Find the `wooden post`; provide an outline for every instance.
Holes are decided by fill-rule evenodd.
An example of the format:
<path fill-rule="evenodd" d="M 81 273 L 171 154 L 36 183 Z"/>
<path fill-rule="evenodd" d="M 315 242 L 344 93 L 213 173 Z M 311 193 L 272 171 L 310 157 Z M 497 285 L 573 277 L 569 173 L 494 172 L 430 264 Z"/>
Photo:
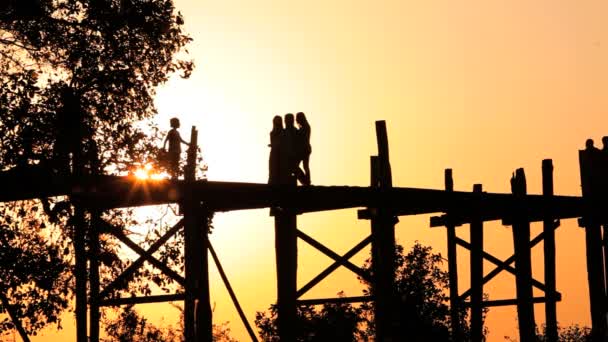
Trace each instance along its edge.
<path fill-rule="evenodd" d="M 275 250 L 277 281 L 277 321 L 279 341 L 296 341 L 296 333 L 298 321 L 297 310 L 297 271 L 298 263 L 297 232 L 297 216 L 292 208 L 274 208 L 270 211 L 273 213 L 275 222 Z M 282 187 L 297 187 L 297 180 L 290 170 L 282 170 L 285 174 L 281 174 L 278 181 Z"/>
<path fill-rule="evenodd" d="M 76 204 L 72 227 L 74 236 L 73 241 L 75 257 L 75 269 L 74 271 L 76 287 L 75 292 L 76 301 L 75 308 L 77 337 L 77 342 L 88 342 L 87 331 L 87 273 L 86 238 L 86 229 L 84 217 L 85 213 L 81 205 Z"/>
<path fill-rule="evenodd" d="M 296 341 L 297 318 L 296 297 L 297 289 L 297 216 L 289 212 L 281 212 L 275 214 L 275 246 L 276 252 L 277 286 L 278 322 L 279 341 Z M 291 186 L 296 186 L 295 183 Z"/>
<path fill-rule="evenodd" d="M 457 247 L 455 239 L 456 235 L 455 225 L 450 222 L 446 225 L 447 233 L 447 245 L 448 265 L 450 300 L 450 315 L 453 341 L 462 341 L 459 310 L 460 309 L 458 283 L 457 251 Z M 444 174 L 445 182 L 445 188 L 446 192 L 453 192 L 454 185 L 452 169 L 446 169 Z"/>
<path fill-rule="evenodd" d="M 483 221 L 475 219 L 470 225 L 470 232 L 471 248 L 470 252 L 471 284 L 471 340 L 474 342 L 479 342 L 483 341 Z M 482 184 L 475 184 L 472 191 L 477 194 L 482 194 Z"/>
<path fill-rule="evenodd" d="M 207 342 L 212 342 L 212 331 L 211 326 L 212 318 L 209 294 L 208 269 L 208 260 L 207 253 L 208 249 L 207 238 L 209 218 L 209 213 L 201 209 L 200 203 L 196 200 L 192 188 L 187 185 L 183 189 L 183 201 L 181 205 L 183 209 L 184 217 L 185 243 L 185 275 L 186 279 L 184 313 L 184 332 L 186 341 Z M 186 183 L 195 181 L 197 139 L 197 129 L 193 126 L 191 132 L 191 138 L 184 178 Z"/>
<path fill-rule="evenodd" d="M 556 300 L 557 300 L 556 277 L 555 240 L 555 224 L 553 216 L 549 215 L 543 220 L 544 246 L 544 274 L 546 290 L 545 295 L 546 299 L 545 306 L 546 337 L 548 342 L 557 342 L 558 338 L 557 325 Z M 553 165 L 551 159 L 546 159 L 542 161 L 542 173 L 543 195 L 548 199 L 554 196 L 553 177 Z"/>
<path fill-rule="evenodd" d="M 395 273 L 395 231 L 396 217 L 390 212 L 380 207 L 370 211 L 377 213 L 371 217 L 372 238 L 372 267 L 373 271 L 372 292 L 375 299 L 375 311 L 376 341 L 396 341 L 396 324 L 394 315 L 395 305 L 394 283 Z M 371 157 L 371 186 L 383 189 L 392 188 L 392 181 L 386 125 L 384 121 L 376 121 L 376 131 L 378 147 L 378 157 Z"/>
<path fill-rule="evenodd" d="M 89 262 L 90 272 L 89 276 L 90 294 L 89 313 L 90 317 L 89 338 L 89 342 L 99 342 L 100 318 L 99 295 L 100 290 L 99 269 L 99 255 L 100 251 L 99 232 L 99 222 L 101 214 L 97 211 L 93 211 L 91 214 L 89 231 L 90 235 L 89 242 Z"/>
<path fill-rule="evenodd" d="M 533 302 L 530 240 L 530 225 L 526 218 L 521 216 L 521 211 L 525 209 L 518 205 L 517 212 L 514 213 L 514 219 L 512 228 L 514 245 L 516 274 L 516 283 L 517 305 L 520 341 L 523 342 L 530 342 L 535 340 L 535 323 Z M 513 195 L 517 198 L 523 198 L 527 193 L 526 180 L 524 170 L 521 168 L 516 170 L 515 174 L 511 180 L 511 186 Z"/>
<path fill-rule="evenodd" d="M 597 192 L 597 188 L 600 183 L 600 177 L 605 175 L 598 175 L 599 151 L 594 148 L 579 151 L 579 162 L 583 197 L 585 204 L 585 214 L 578 224 L 585 228 L 586 254 L 590 305 L 592 328 L 592 341 L 602 341 L 606 332 L 606 324 L 605 320 L 606 306 L 606 292 L 602 245 L 601 238 L 601 228 L 598 215 L 597 208 L 601 195 Z"/>

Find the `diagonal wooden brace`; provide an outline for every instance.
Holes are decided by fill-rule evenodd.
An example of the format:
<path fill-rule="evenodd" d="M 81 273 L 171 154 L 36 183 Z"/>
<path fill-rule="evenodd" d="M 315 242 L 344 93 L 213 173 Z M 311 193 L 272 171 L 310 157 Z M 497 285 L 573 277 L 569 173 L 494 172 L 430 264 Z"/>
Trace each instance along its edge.
<path fill-rule="evenodd" d="M 306 242 L 313 247 L 335 261 L 341 263 L 340 265 L 347 268 L 360 277 L 365 280 L 369 282 L 371 279 L 370 275 L 361 268 L 353 264 L 348 260 L 341 260 L 342 257 L 325 246 L 300 230 L 297 230 L 297 236 Z"/>
<path fill-rule="evenodd" d="M 141 267 L 146 259 L 142 256 L 135 261 L 124 271 L 111 283 L 100 293 L 100 298 L 104 298 L 108 296 L 111 292 L 120 287 L 121 285 L 130 280 L 133 275 L 138 268 Z M 147 250 L 145 254 L 150 256 L 154 253 L 172 237 L 178 231 L 182 228 L 184 224 L 184 220 L 182 219 L 168 231 Z"/>
<path fill-rule="evenodd" d="M 155 258 L 134 242 L 127 237 L 121 229 L 107 222 L 108 221 L 101 220 L 101 224 L 114 236 L 126 245 L 151 264 L 163 272 L 172 279 L 179 283 L 183 287 L 185 283 L 185 279 L 180 275 L 166 265 Z"/>
<path fill-rule="evenodd" d="M 360 251 L 369 244 L 370 244 L 373 238 L 371 234 L 350 250 L 331 265 L 310 281 L 299 290 L 297 291 L 296 298 L 299 298 L 325 278 L 335 270 L 347 260 L 348 260 Z"/>

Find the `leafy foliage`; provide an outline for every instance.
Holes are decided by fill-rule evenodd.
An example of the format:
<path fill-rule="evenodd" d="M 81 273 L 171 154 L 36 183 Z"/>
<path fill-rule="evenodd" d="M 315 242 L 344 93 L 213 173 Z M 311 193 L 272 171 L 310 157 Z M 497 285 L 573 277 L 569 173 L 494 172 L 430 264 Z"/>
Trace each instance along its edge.
<path fill-rule="evenodd" d="M 182 77 L 189 77 L 193 67 L 192 62 L 179 57 L 191 39 L 182 32 L 183 18 L 175 9 L 171 0 L 8 0 L 0 2 L 0 163 L 2 170 L 32 177 L 38 172 L 55 175 L 72 175 L 126 172 L 134 163 L 153 158 L 157 152 L 158 130 L 149 121 L 156 112 L 153 101 L 156 87 L 167 80 L 173 72 L 180 72 Z M 25 320 L 28 332 L 32 333 L 49 323 L 56 322 L 61 312 L 68 306 L 71 286 L 70 268 L 74 227 L 73 217 L 74 209 L 69 199 L 43 199 L 4 206 L 0 220 L 7 222 L 1 229 L 4 239 L 0 245 L 3 263 L 1 271 L 7 274 L 6 293 L 17 306 L 18 319 Z M 101 240 L 102 283 L 106 284 L 127 266 L 117 255 L 118 242 L 109 235 L 102 235 Z M 122 230 L 135 223 L 131 211 L 110 211 L 103 214 L 104 218 Z M 136 276 L 139 282 L 123 287 L 133 294 L 150 292 L 149 282 L 141 280 L 152 272 L 143 268 Z M 184 263 L 174 251 L 177 247 L 169 245 L 162 252 L 179 267 Z M 10 328 L 11 323 L 0 324 L 0 333 Z M 92 215 L 85 215 L 85 227 L 91 224 Z M 28 219 L 43 213 L 47 216 L 36 221 Z M 44 233 L 39 232 L 45 224 L 50 228 Z M 21 220 L 15 221 L 17 213 Z"/>
<path fill-rule="evenodd" d="M 402 246 L 396 245 L 395 262 L 396 275 L 395 280 L 395 293 L 398 299 L 396 308 L 399 327 L 395 330 L 403 334 L 397 338 L 415 341 L 441 340 L 446 341 L 450 340 L 451 323 L 450 319 L 448 290 L 449 286 L 449 275 L 441 266 L 443 259 L 440 254 L 433 254 L 431 246 L 424 246 L 416 242 L 409 253 L 404 254 Z M 374 318 L 372 303 L 364 303 L 362 308 L 368 322 L 366 332 L 368 336 L 373 336 L 374 332 L 373 318 Z M 466 309 L 462 308 L 460 312 L 461 324 L 465 339 L 469 335 Z M 368 259 L 364 267 L 371 275 L 371 260 Z M 366 295 L 372 295 L 371 284 L 367 284 Z"/>
<path fill-rule="evenodd" d="M 183 339 L 183 327 L 170 325 L 165 327 L 160 328 L 152 324 L 134 310 L 132 306 L 128 306 L 116 311 L 117 315 L 114 319 L 105 318 L 105 330 L 108 338 L 103 341 L 112 342 L 116 341 L 125 342 L 155 342 L 159 341 L 170 342 L 181 342 Z M 237 342 L 230 335 L 230 330 L 228 327 L 228 322 L 218 325 L 213 324 L 213 341 L 218 342 Z M 182 307 L 176 306 L 180 311 Z M 183 324 L 183 314 L 182 319 L 181 324 Z"/>
<path fill-rule="evenodd" d="M 298 318 L 296 336 L 296 340 L 304 342 L 323 341 L 353 341 L 362 336 L 358 327 L 362 320 L 361 310 L 349 304 L 327 304 L 318 309 L 313 306 L 305 305 L 299 306 L 297 314 Z M 274 342 L 279 341 L 277 321 L 277 309 L 276 305 L 271 305 L 269 312 L 257 312 L 256 315 L 255 323 L 263 340 L 269 342 Z M 343 297 L 343 292 L 338 294 Z"/>
<path fill-rule="evenodd" d="M 448 289 L 448 273 L 440 267 L 443 261 L 441 254 L 433 254 L 431 248 L 416 243 L 410 252 L 404 255 L 403 246 L 396 246 L 395 275 L 395 290 L 398 300 L 395 306 L 399 326 L 395 330 L 401 334 L 396 340 L 421 341 L 450 341 L 450 319 Z M 373 340 L 374 333 L 374 316 L 372 303 L 364 303 L 358 307 L 348 304 L 327 304 L 316 310 L 313 306 L 299 306 L 298 311 L 298 341 L 340 341 Z M 256 324 L 264 341 L 278 341 L 277 311 L 275 306 L 271 306 L 269 312 L 258 312 L 256 316 Z M 465 337 L 469 336 L 466 308 L 460 311 L 461 324 Z M 367 259 L 363 269 L 371 275 L 371 260 Z M 360 279 L 368 287 L 363 291 L 367 295 L 372 295 L 371 285 Z"/>

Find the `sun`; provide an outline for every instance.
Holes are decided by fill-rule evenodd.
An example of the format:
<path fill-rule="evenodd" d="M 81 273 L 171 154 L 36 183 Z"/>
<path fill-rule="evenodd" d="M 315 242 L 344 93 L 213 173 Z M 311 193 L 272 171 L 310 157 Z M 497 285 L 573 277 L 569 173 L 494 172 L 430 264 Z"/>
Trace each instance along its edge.
<path fill-rule="evenodd" d="M 143 167 L 140 167 L 135 170 L 133 174 L 138 180 L 159 180 L 166 179 L 170 176 L 165 172 L 158 173 L 156 169 L 155 171 L 151 164 L 147 164 Z"/>

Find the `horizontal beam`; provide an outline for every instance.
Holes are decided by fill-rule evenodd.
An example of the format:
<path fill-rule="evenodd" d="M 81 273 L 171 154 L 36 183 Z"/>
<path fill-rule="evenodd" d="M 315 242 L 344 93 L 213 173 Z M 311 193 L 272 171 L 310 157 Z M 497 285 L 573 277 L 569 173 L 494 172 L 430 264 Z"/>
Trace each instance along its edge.
<path fill-rule="evenodd" d="M 130 305 L 151 303 L 155 303 L 175 301 L 180 301 L 184 300 L 185 296 L 182 292 L 177 294 L 162 295 L 139 297 L 135 297 L 115 298 L 103 300 L 100 301 L 100 306 L 113 306 Z"/>
<path fill-rule="evenodd" d="M 499 300 L 491 300 L 483 301 L 482 304 L 483 307 L 489 307 L 508 306 L 512 306 L 517 305 L 517 299 L 503 299 Z M 548 300 L 547 299 L 546 297 L 535 297 L 531 299 L 533 303 L 544 303 Z M 470 307 L 471 305 L 470 301 L 466 301 L 462 303 L 464 307 Z"/>
<path fill-rule="evenodd" d="M 474 207 L 474 214 L 485 220 L 503 219 L 517 213 L 519 217 L 535 217 L 572 218 L 582 216 L 584 207 L 581 197 L 562 196 L 544 197 L 540 195 L 529 195 L 516 198 L 509 194 L 454 192 L 430 189 L 402 188 L 381 189 L 369 187 L 329 186 L 314 186 L 300 187 L 247 183 L 197 181 L 189 183 L 179 180 L 139 180 L 134 177 L 104 176 L 74 179 L 67 179 L 51 175 L 41 175 L 36 180 L 10 172 L 0 173 L 0 202 L 65 195 L 71 196 L 88 206 L 100 209 L 178 203 L 183 200 L 186 188 L 194 189 L 196 199 L 202 202 L 212 211 L 227 211 L 279 207 L 299 213 L 366 207 L 387 209 L 396 216 L 448 212 L 452 214 L 459 213 L 466 217 Z"/>
<path fill-rule="evenodd" d="M 353 297 L 342 297 L 330 298 L 314 299 L 310 299 L 298 300 L 297 303 L 299 305 L 318 305 L 333 304 L 356 303 L 367 302 L 373 300 L 372 296 L 357 296 Z"/>

